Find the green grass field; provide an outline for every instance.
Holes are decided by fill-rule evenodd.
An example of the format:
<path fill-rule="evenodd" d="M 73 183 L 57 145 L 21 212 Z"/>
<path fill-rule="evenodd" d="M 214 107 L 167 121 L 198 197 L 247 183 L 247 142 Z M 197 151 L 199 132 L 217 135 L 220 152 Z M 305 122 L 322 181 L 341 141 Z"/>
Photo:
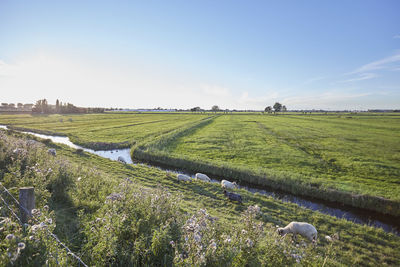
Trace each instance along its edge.
<path fill-rule="evenodd" d="M 67 135 L 77 144 L 93 148 L 128 147 L 134 144 L 133 156 L 141 159 L 212 174 L 230 179 L 270 186 L 294 193 L 316 197 L 399 216 L 400 210 L 400 116 L 396 114 L 323 114 L 307 115 L 290 113 L 285 115 L 241 114 L 174 114 L 115 113 L 109 114 L 75 115 L 0 115 L 0 124 L 6 124 L 14 127 Z M 112 144 L 102 147 L 103 143 Z"/>
<path fill-rule="evenodd" d="M 25 128 L 31 130 L 40 131 L 50 133 L 56 133 L 69 136 L 72 142 L 88 147 L 92 147 L 96 148 L 96 143 L 122 143 L 121 147 L 130 147 L 133 143 L 142 142 L 163 134 L 167 133 L 172 130 L 193 122 L 198 121 L 207 117 L 207 115 L 199 115 L 193 116 L 189 114 L 124 114 L 116 113 L 118 114 L 100 114 L 76 115 L 0 115 L 0 124 L 12 125 L 14 127 Z"/>
<path fill-rule="evenodd" d="M 328 188 L 360 194 L 367 194 L 400 201 L 400 116 L 322 116 L 272 116 L 246 115 L 244 116 L 222 116 L 217 118 L 210 124 L 190 134 L 171 141 L 163 150 L 170 153 L 192 159 L 217 163 L 227 163 L 233 167 L 239 167 L 257 172 L 271 170 L 301 179 L 305 182 Z"/>
<path fill-rule="evenodd" d="M 219 185 L 200 182 L 178 183 L 176 177 L 164 171 L 139 165 L 127 165 L 86 153 L 77 154 L 75 150 L 62 145 L 47 144 L 57 149 L 57 155 L 54 159 L 45 152 L 47 148 L 30 149 L 16 158 L 11 156 L 16 146 L 25 149 L 30 146 L 19 138 L 0 136 L 0 158 L 1 182 L 17 194 L 15 188 L 32 185 L 36 188 L 38 209 L 48 204 L 56 222 L 54 232 L 90 266 L 122 265 L 121 259 L 127 259 L 126 264 L 145 263 L 155 265 L 173 261 L 169 259 L 157 258 L 157 249 L 164 249 L 170 258 L 174 256 L 169 243 L 174 235 L 159 239 L 160 231 L 171 224 L 171 219 L 179 221 L 179 217 L 168 218 L 160 225 L 155 225 L 153 231 L 148 229 L 158 217 L 152 217 L 154 212 L 163 212 L 140 198 L 133 199 L 124 209 L 115 203 L 107 204 L 106 197 L 112 193 L 121 191 L 121 185 L 127 176 L 138 189 L 134 194 L 144 194 L 148 188 L 159 188 L 171 195 L 169 199 L 180 200 L 176 204 L 185 220 L 201 209 L 206 209 L 209 214 L 219 218 L 218 222 L 222 227 L 218 231 L 231 231 L 237 229 L 243 234 L 241 216 L 249 205 L 258 205 L 262 211 L 254 223 L 264 222 L 264 232 L 260 239 L 260 244 L 253 248 L 241 248 L 242 254 L 224 254 L 235 252 L 222 240 L 218 240 L 218 253 L 207 258 L 209 266 L 244 266 L 264 263 L 268 266 L 279 266 L 298 265 L 291 254 L 302 254 L 301 266 L 320 266 L 325 262 L 327 266 L 357 266 L 398 265 L 400 257 L 400 237 L 372 227 L 359 225 L 306 209 L 265 196 L 248 192 L 244 190 L 237 190 L 244 198 L 243 205 L 227 201 Z M 318 244 L 315 248 L 298 246 L 290 241 L 290 237 L 282 239 L 275 234 L 275 225 L 285 225 L 291 221 L 307 221 L 316 226 L 319 234 Z M 60 261 L 67 265 L 78 265 L 71 258 L 57 250 L 54 244 L 44 243 L 40 253 L 36 253 L 29 241 L 25 241 L 27 245 L 26 251 L 19 258 L 21 264 L 33 261 L 44 264 L 47 256 L 55 264 L 49 253 L 58 253 Z M 121 214 L 126 210 L 148 215 L 121 221 Z M 7 228 L 5 233 L 13 233 L 23 240 L 28 240 L 30 233 L 15 232 L 19 227 Z M 13 244 L 1 243 L 0 256 L 4 256 L 8 263 L 7 250 Z M 340 239 L 332 243 L 328 242 L 324 236 L 338 233 Z M 181 239 L 175 240 L 179 247 L 185 243 L 185 237 L 182 232 Z M 166 193 L 149 191 L 152 195 L 156 194 L 154 201 Z M 104 225 L 93 223 L 106 218 Z M 7 209 L 1 209 L 2 216 L 6 215 Z M 222 259 L 222 265 L 212 261 Z M 153 255 L 148 260 L 142 255 Z M 133 246 L 144 250 L 132 250 Z"/>

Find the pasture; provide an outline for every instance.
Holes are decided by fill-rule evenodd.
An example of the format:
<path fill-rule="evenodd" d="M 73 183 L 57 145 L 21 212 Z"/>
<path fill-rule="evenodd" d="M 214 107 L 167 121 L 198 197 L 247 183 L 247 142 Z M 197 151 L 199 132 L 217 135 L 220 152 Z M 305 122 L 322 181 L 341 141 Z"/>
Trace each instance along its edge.
<path fill-rule="evenodd" d="M 106 114 L 72 115 L 0 115 L 0 124 L 8 124 L 12 127 L 67 135 L 73 142 L 90 148 L 101 149 L 133 146 L 132 153 L 134 158 L 214 175 L 240 181 L 269 186 L 291 192 L 328 200 L 399 216 L 400 212 L 400 116 L 396 114 L 318 114 L 308 115 L 291 113 L 277 115 L 257 113 L 237 114 L 216 113 L 208 114 L 173 113 L 112 113 Z"/>
<path fill-rule="evenodd" d="M 51 115 L 0 115 L 0 124 L 12 125 L 12 127 L 26 129 L 38 132 L 66 135 L 75 143 L 89 148 L 100 149 L 110 148 L 110 146 L 101 147 L 103 143 L 108 144 L 114 144 L 114 147 L 129 147 L 134 143 L 146 141 L 160 135 L 167 133 L 172 130 L 194 122 L 198 121 L 207 117 L 207 115 L 202 115 L 192 116 L 188 114 L 146 114 L 142 113 L 130 114 L 122 114 L 99 114 L 77 115 L 61 115 L 57 114 Z"/>
<path fill-rule="evenodd" d="M 175 240 L 178 252 L 185 248 L 186 233 L 170 229 L 177 226 L 182 227 L 185 221 L 202 209 L 206 209 L 209 214 L 218 218 L 218 224 L 209 229 L 201 248 L 192 243 L 194 249 L 203 249 L 207 256 L 207 260 L 212 266 L 231 265 L 243 266 L 261 264 L 277 266 L 296 265 L 296 260 L 300 259 L 302 265 L 322 265 L 324 261 L 328 266 L 381 265 L 399 265 L 400 237 L 372 227 L 359 225 L 299 207 L 295 205 L 257 194 L 252 194 L 244 190 L 234 190 L 243 196 L 244 204 L 227 201 L 219 185 L 197 181 L 191 183 L 177 182 L 177 178 L 164 171 L 140 165 L 126 165 L 87 153 L 77 154 L 75 150 L 62 145 L 48 143 L 47 147 L 31 149 L 14 160 L 11 156 L 16 146 L 24 149 L 28 144 L 19 134 L 0 137 L 0 161 L 2 168 L 2 183 L 9 188 L 17 188 L 21 186 L 34 185 L 38 196 L 38 209 L 47 203 L 50 207 L 51 213 L 45 216 L 52 216 L 56 223 L 52 228 L 64 243 L 78 253 L 87 264 L 100 266 L 142 263 L 153 265 L 174 263 L 178 265 L 180 258 L 174 258 L 174 252 L 169 241 Z M 276 235 L 276 225 L 283 226 L 293 220 L 310 222 L 317 227 L 319 234 L 318 246 L 314 249 L 309 246 L 296 246 L 289 237 L 282 239 Z M 255 225 L 264 224 L 263 234 L 259 235 L 255 247 L 249 247 L 240 236 L 250 231 L 243 222 L 243 215 L 249 205 L 259 205 L 261 214 L 251 218 L 251 223 Z M 43 263 L 49 253 L 58 253 L 60 260 L 69 265 L 77 264 L 41 236 L 38 242 L 44 242 L 40 253 L 33 254 L 31 258 L 27 258 L 32 248 L 21 255 L 18 263 L 31 262 Z M 210 245 L 207 236 L 210 230 L 225 233 L 220 236 L 216 233 L 217 250 L 215 254 L 209 254 Z M 107 197 L 116 192 L 125 193 L 127 200 L 107 202 Z M 17 225 L 7 229 L 6 233 L 13 233 L 23 240 L 28 239 L 30 230 L 26 236 L 23 231 L 16 233 Z M 332 235 L 337 233 L 339 237 L 338 241 L 330 242 L 325 239 L 325 235 Z M 45 153 L 48 147 L 55 148 L 58 152 L 55 158 Z M 232 243 L 226 243 L 226 232 L 232 237 Z M 125 187 L 126 183 L 135 188 L 130 191 Z M 233 250 L 240 246 L 239 254 Z M 2 216 L 6 215 L 7 210 L 2 210 Z M 33 243 L 25 240 L 28 247 Z M 197 261 L 196 255 L 188 254 Z M 6 250 L 0 250 L 6 256 Z M 54 259 L 48 258 L 55 264 Z M 51 168 L 52 172 L 45 171 Z"/>
<path fill-rule="evenodd" d="M 190 159 L 220 164 L 226 164 L 234 168 L 246 169 L 254 173 L 264 173 L 271 176 L 282 174 L 299 179 L 303 182 L 312 184 L 318 187 L 331 188 L 341 191 L 382 197 L 400 201 L 400 116 L 369 116 L 365 115 L 339 116 L 302 116 L 298 115 L 272 116 L 251 115 L 233 116 L 228 115 L 215 118 L 212 123 L 198 129 L 187 135 L 171 140 L 162 150 L 169 153 Z"/>

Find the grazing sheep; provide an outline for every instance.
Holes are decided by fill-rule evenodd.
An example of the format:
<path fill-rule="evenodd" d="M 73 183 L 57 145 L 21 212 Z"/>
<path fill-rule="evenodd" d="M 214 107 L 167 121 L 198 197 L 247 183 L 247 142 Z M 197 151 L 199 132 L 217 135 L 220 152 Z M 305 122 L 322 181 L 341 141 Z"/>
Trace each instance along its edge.
<path fill-rule="evenodd" d="M 207 182 L 211 182 L 211 180 L 207 175 L 200 173 L 196 173 L 195 176 L 196 179 L 201 180 Z"/>
<path fill-rule="evenodd" d="M 231 182 L 226 180 L 222 180 L 221 183 L 222 188 L 231 189 L 237 188 L 237 186 L 236 182 Z"/>
<path fill-rule="evenodd" d="M 277 229 L 278 234 L 284 236 L 289 233 L 292 233 L 295 240 L 296 240 L 296 234 L 299 234 L 306 238 L 308 238 L 311 242 L 315 243 L 317 240 L 317 232 L 316 228 L 312 225 L 308 223 L 302 222 L 290 222 L 286 227 Z"/>
<path fill-rule="evenodd" d="M 51 148 L 53 149 L 48 149 L 47 153 L 48 151 L 48 155 L 49 154 L 53 156 L 56 156 L 56 149 L 55 149 Z"/>
<path fill-rule="evenodd" d="M 192 180 L 191 177 L 188 176 L 183 174 L 178 174 L 177 177 L 178 181 L 182 181 L 189 182 Z"/>
<path fill-rule="evenodd" d="M 228 191 L 224 190 L 224 195 L 228 197 L 230 200 L 235 201 L 239 201 L 237 202 L 242 203 L 242 199 L 241 195 L 240 195 L 236 193 L 230 192 L 226 192 Z"/>
<path fill-rule="evenodd" d="M 122 163 L 126 164 L 126 163 L 125 159 L 121 156 L 119 156 L 117 160 Z"/>

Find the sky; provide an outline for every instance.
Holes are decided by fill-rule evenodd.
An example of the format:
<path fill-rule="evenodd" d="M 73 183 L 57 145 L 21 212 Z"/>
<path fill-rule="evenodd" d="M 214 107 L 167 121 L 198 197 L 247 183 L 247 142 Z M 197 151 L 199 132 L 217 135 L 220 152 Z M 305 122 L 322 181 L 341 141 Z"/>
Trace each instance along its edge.
<path fill-rule="evenodd" d="M 80 106 L 92 107 L 151 108 L 190 108 L 198 106 L 209 110 L 214 104 L 223 109 L 243 109 L 260 110 L 279 101 L 289 109 L 365 110 L 370 109 L 400 109 L 400 1 L 379 0 L 291 1 L 221 0 L 183 1 L 73 1 L 36 1 L 0 0 L 0 102 L 17 103 L 32 103 L 44 98 L 54 104 L 57 99 Z"/>

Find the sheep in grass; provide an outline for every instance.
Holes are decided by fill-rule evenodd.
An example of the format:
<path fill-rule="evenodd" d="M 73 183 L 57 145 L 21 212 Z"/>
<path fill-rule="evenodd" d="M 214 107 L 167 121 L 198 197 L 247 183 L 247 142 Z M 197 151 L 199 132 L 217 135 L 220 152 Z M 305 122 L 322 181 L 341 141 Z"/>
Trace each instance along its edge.
<path fill-rule="evenodd" d="M 56 156 L 56 149 L 51 148 L 53 149 L 48 149 L 48 151 L 47 151 L 50 155 L 55 156 Z"/>
<path fill-rule="evenodd" d="M 302 222 L 290 222 L 286 227 L 277 229 L 278 234 L 284 236 L 289 233 L 292 233 L 295 240 L 297 240 L 296 235 L 299 234 L 306 238 L 310 240 L 311 242 L 316 243 L 317 239 L 317 232 L 316 228 L 312 225 L 308 223 Z"/>
<path fill-rule="evenodd" d="M 226 180 L 222 180 L 221 182 L 221 186 L 222 188 L 231 189 L 237 188 L 237 186 L 236 182 L 231 182 Z"/>
<path fill-rule="evenodd" d="M 191 177 L 190 177 L 187 175 L 182 174 L 178 174 L 177 177 L 178 181 L 190 182 L 192 180 Z"/>
<path fill-rule="evenodd" d="M 196 179 L 207 182 L 211 182 L 211 180 L 207 175 L 200 173 L 196 173 L 195 176 Z"/>
<path fill-rule="evenodd" d="M 125 159 L 121 156 L 119 156 L 117 160 L 122 163 L 126 164 L 126 163 Z"/>
<path fill-rule="evenodd" d="M 228 197 L 230 200 L 235 201 L 239 201 L 237 202 L 242 203 L 242 199 L 241 195 L 240 195 L 236 193 L 230 192 L 226 192 L 228 191 L 224 190 L 224 195 Z"/>

